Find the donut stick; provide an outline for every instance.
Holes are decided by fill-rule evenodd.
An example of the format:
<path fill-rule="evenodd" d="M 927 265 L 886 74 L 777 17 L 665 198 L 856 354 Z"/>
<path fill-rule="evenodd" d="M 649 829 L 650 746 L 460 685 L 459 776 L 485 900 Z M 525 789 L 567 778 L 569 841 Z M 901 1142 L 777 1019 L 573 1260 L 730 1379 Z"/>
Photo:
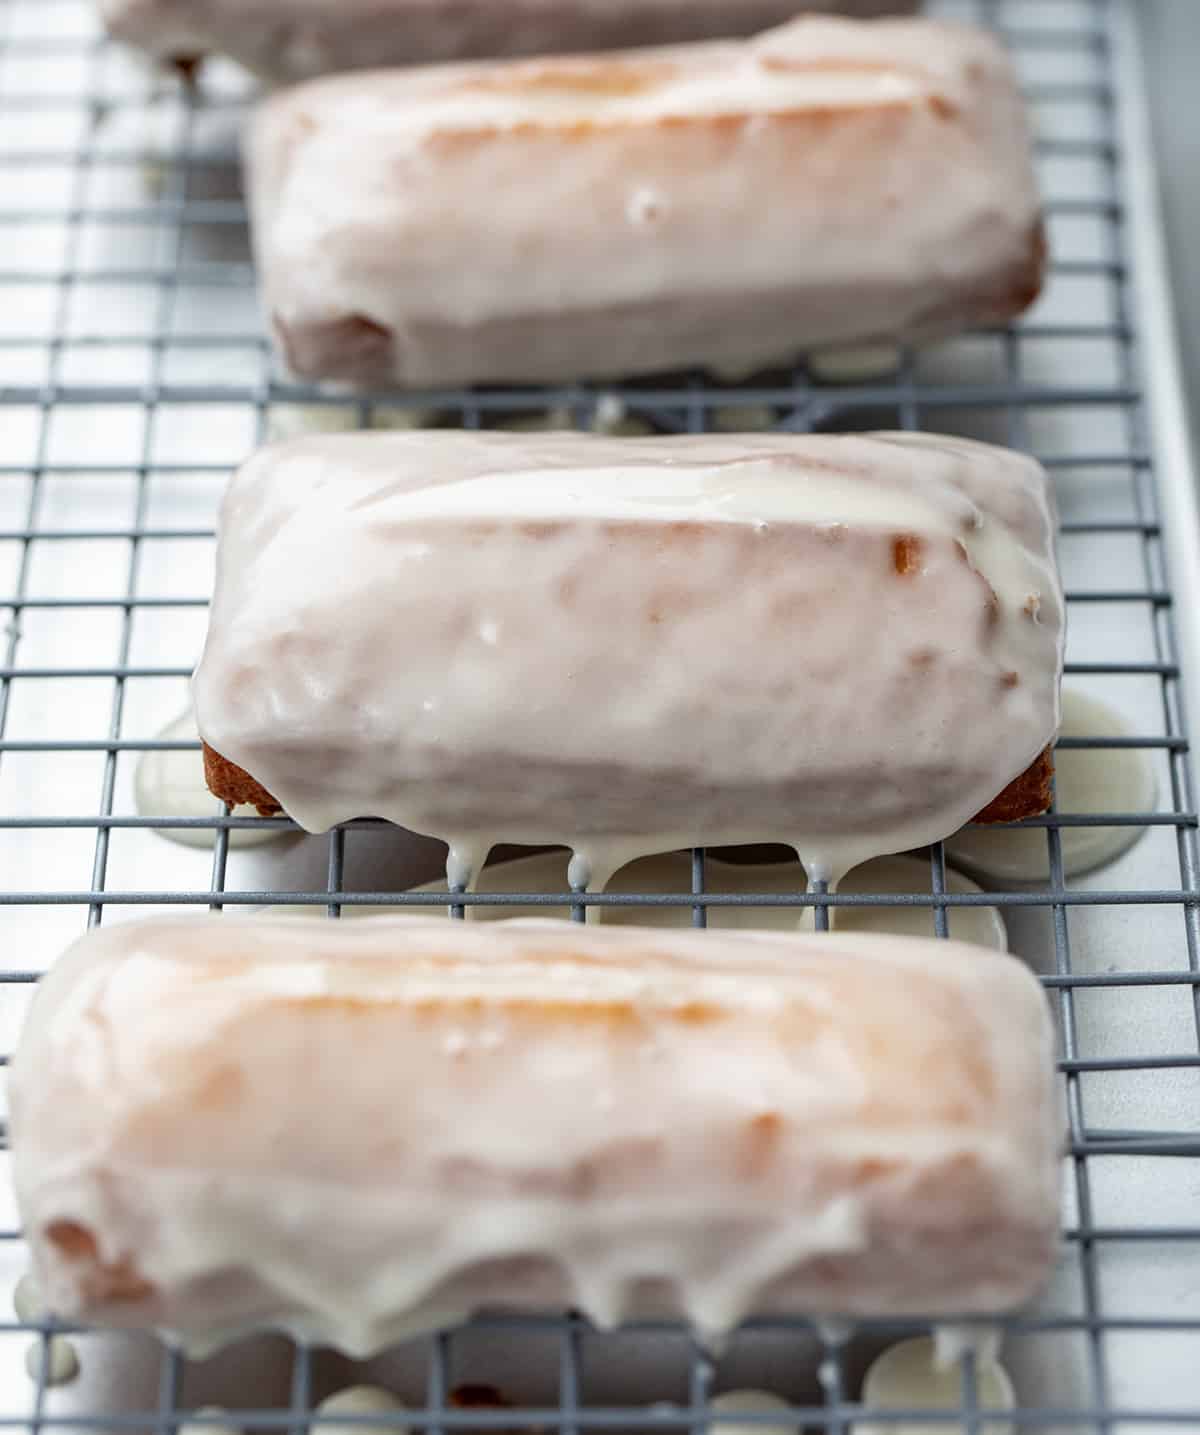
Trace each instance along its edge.
<path fill-rule="evenodd" d="M 633 375 L 693 366 L 733 376 L 822 347 L 930 339 L 972 325 L 1002 322 L 1025 310 L 1041 289 L 1045 247 L 1025 116 L 1011 64 L 997 41 L 981 29 L 918 19 L 869 22 L 804 17 L 750 40 L 557 59 L 372 72 L 315 81 L 269 99 L 252 122 L 246 152 L 255 249 L 269 323 L 294 374 L 356 385 L 422 387 Z"/>
<path fill-rule="evenodd" d="M 209 53 L 226 53 L 270 81 L 293 82 L 325 73 L 421 62 L 656 44 L 750 34 L 804 10 L 841 12 L 861 16 L 913 11 L 917 0 L 348 0 L 334 6 L 319 0 L 211 0 L 100 0 L 103 17 L 112 36 L 168 62 L 188 66 Z"/>
<path fill-rule="evenodd" d="M 486 1308 L 579 1309 L 602 1326 L 637 1317 L 682 1317 L 719 1336 L 749 1313 L 951 1316 L 999 1312 L 1027 1299 L 1041 1284 L 1056 1250 L 1060 1122 L 1049 1016 L 1038 982 L 1016 959 L 961 943 L 889 936 L 670 932 L 535 920 L 472 924 L 400 916 L 347 923 L 203 915 L 107 926 L 82 937 L 42 982 L 11 1070 L 11 1132 L 19 1206 L 44 1296 L 61 1318 L 171 1330 L 196 1351 L 267 1323 L 357 1354 Z"/>
<path fill-rule="evenodd" d="M 641 438 L 439 431 L 316 436 L 263 450 L 231 482 L 220 519 L 216 591 L 192 697 L 212 791 L 225 800 L 283 809 L 310 832 L 370 814 L 447 841 L 475 867 L 495 842 L 567 844 L 595 883 L 635 856 L 682 847 L 777 841 L 794 847 L 812 876 L 828 879 L 869 858 L 942 839 L 982 811 L 1001 821 L 1046 809 L 1064 627 L 1046 475 L 1031 458 L 964 440 L 899 434 L 870 436 L 718 435 Z"/>

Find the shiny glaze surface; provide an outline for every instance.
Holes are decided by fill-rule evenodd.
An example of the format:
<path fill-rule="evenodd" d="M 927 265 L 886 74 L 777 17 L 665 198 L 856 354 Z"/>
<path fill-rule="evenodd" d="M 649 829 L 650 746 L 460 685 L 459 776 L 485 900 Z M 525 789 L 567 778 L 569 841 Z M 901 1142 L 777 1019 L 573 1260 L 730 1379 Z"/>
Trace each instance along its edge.
<path fill-rule="evenodd" d="M 247 139 L 249 191 L 265 304 L 288 361 L 303 377 L 421 386 L 629 375 L 694 365 L 734 375 L 822 347 L 928 338 L 974 323 L 1001 322 L 1033 302 L 1042 276 L 1040 210 L 1023 107 L 1009 60 L 993 36 L 970 27 L 920 20 L 857 22 L 808 16 L 745 41 L 532 61 L 334 76 L 282 93 L 264 104 Z"/>
<path fill-rule="evenodd" d="M 259 780 L 307 830 L 370 814 L 451 842 L 457 880 L 468 880 L 494 843 L 565 844 L 578 853 L 572 876 L 596 886 L 632 857 L 675 848 L 774 841 L 793 846 L 813 877 L 832 878 L 869 857 L 916 847 L 954 832 L 1028 767 L 1056 733 L 1063 616 L 1045 475 L 1035 462 L 1004 450 L 938 437 L 711 436 L 644 439 L 444 433 L 322 436 L 264 450 L 232 481 L 221 517 L 217 583 L 206 646 L 192 686 L 198 726 L 208 744 Z"/>
<path fill-rule="evenodd" d="M 106 926 L 83 937 L 43 980 L 11 1071 L 12 1141 L 21 1214 L 48 1303 L 62 1316 L 175 1329 L 198 1350 L 252 1324 L 279 1324 L 358 1354 L 486 1306 L 577 1307 L 602 1325 L 638 1315 L 685 1315 L 708 1335 L 726 1331 L 747 1312 L 956 1314 L 1004 1309 L 1033 1293 L 1056 1249 L 1058 1140 L 1051 1023 L 1038 982 L 1016 959 L 965 944 L 874 935 L 667 932 L 544 921 L 468 924 L 416 918 L 331 922 L 207 915 Z"/>

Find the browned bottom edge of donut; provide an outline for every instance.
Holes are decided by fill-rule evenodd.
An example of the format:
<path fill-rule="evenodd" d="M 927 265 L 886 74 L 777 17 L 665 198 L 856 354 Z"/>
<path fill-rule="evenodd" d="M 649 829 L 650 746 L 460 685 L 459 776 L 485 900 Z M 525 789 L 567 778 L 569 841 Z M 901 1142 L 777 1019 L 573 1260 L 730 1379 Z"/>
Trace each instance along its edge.
<path fill-rule="evenodd" d="M 999 823 L 1012 822 L 1043 815 L 1051 805 L 1054 768 L 1052 748 L 1047 747 L 1023 773 L 1015 779 L 975 816 L 975 821 L 981 823 Z"/>
<path fill-rule="evenodd" d="M 282 812 L 282 806 L 266 789 L 243 769 L 220 755 L 206 743 L 202 743 L 205 779 L 209 791 L 218 798 L 232 805 L 254 805 L 261 817 L 274 816 Z"/>
<path fill-rule="evenodd" d="M 1046 748 L 1026 770 L 1006 787 L 976 816 L 975 821 L 983 823 L 1005 823 L 1042 815 L 1050 807 L 1054 767 L 1051 748 Z M 283 810 L 276 798 L 248 773 L 204 743 L 203 752 L 206 785 L 214 796 L 233 805 L 247 804 L 255 806 L 261 816 L 277 815 Z"/>

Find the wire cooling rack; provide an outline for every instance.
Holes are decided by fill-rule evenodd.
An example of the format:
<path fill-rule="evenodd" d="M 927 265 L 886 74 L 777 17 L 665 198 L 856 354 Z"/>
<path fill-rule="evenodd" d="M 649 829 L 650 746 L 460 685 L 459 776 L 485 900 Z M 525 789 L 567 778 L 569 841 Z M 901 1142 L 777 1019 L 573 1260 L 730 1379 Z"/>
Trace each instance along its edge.
<path fill-rule="evenodd" d="M 1114 0 L 963 0 L 940 8 L 997 26 L 1014 50 L 1033 107 L 1054 258 L 1047 295 L 1023 322 L 905 357 L 895 377 L 832 387 L 801 365 L 747 387 L 712 387 L 696 376 L 625 386 L 449 393 L 352 401 L 294 386 L 275 370 L 257 319 L 234 146 L 247 86 L 218 62 L 190 89 L 105 44 L 86 0 L 0 0 L 0 978 L 0 1049 L 10 1051 L 36 977 L 87 923 L 126 919 L 149 907 L 282 903 L 328 907 L 401 902 L 411 882 L 436 875 L 440 849 L 377 823 L 355 822 L 323 839 L 295 836 L 251 853 L 229 843 L 253 818 L 138 814 L 132 774 L 143 753 L 195 746 L 156 736 L 186 706 L 186 680 L 202 637 L 217 497 L 231 467 L 268 432 L 427 418 L 479 428 L 552 409 L 584 428 L 615 406 L 665 432 L 758 423 L 792 429 L 923 427 L 1006 441 L 1035 452 L 1053 472 L 1063 518 L 1061 555 L 1069 593 L 1068 683 L 1117 707 L 1131 735 L 1072 739 L 1074 746 L 1141 749 L 1155 765 L 1159 797 L 1154 813 L 1059 813 L 1043 820 L 1051 881 L 979 896 L 947 893 L 943 850 L 932 849 L 927 886 L 906 896 L 781 892 L 757 901 L 815 909 L 818 926 L 841 904 L 918 905 L 942 935 L 952 908 L 986 900 L 1003 910 L 1012 947 L 1040 972 L 1060 1018 L 1069 1128 L 1062 1260 L 1045 1300 L 1003 1324 L 1004 1356 L 1022 1398 L 1011 1427 L 980 1417 L 975 1356 L 961 1357 L 961 1408 L 938 1428 L 996 1435 L 1002 1430 L 1200 1431 L 1200 1031 L 1196 819 L 1181 691 L 1196 661 L 1190 489 L 1147 169 L 1133 7 Z M 304 1431 L 321 1396 L 357 1379 L 381 1381 L 407 1402 L 409 1427 L 579 1431 L 730 1429 L 707 1402 L 720 1389 L 765 1385 L 790 1401 L 798 1429 L 852 1432 L 866 1363 L 895 1337 L 929 1329 L 922 1321 L 868 1321 L 840 1330 L 802 1319 L 751 1322 L 719 1355 L 706 1355 L 680 1326 L 648 1325 L 598 1333 L 575 1318 L 490 1318 L 402 1346 L 365 1366 L 270 1335 L 197 1365 L 147 1337 L 73 1332 L 83 1371 L 71 1385 L 52 1384 L 57 1326 L 46 1319 L 0 1319 L 0 1426 L 172 1431 L 179 1424 Z M 1071 825 L 1144 828 L 1139 844 L 1100 873 L 1067 879 L 1061 845 Z M 602 903 L 685 906 L 698 926 L 729 895 L 706 890 L 706 854 L 693 853 L 691 886 L 671 896 L 554 895 L 578 917 Z M 17 1215 L 0 1195 L 0 1278 L 11 1286 L 25 1262 Z M 515 1408 L 464 1411 L 450 1397 L 460 1382 L 495 1384 Z M 211 830 L 212 853 L 169 845 L 154 828 Z M 900 1428 L 912 1410 L 871 1414 L 877 1428 Z M 460 895 L 454 913 L 496 897 Z"/>

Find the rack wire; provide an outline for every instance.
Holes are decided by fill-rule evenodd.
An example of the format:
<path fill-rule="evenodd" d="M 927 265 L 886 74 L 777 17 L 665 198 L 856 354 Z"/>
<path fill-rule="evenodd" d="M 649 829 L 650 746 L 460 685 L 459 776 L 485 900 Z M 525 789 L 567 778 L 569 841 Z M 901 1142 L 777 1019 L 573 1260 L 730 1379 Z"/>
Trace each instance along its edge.
<path fill-rule="evenodd" d="M 716 387 L 693 375 L 642 383 L 347 398 L 293 384 L 277 371 L 257 319 L 234 146 L 249 88 L 232 70 L 210 63 L 196 88 L 145 68 L 104 41 L 88 0 L 0 0 L 0 882 L 0 1043 L 9 1051 L 37 977 L 80 929 L 151 907 L 308 906 L 445 905 L 447 898 L 406 891 L 430 853 L 392 828 L 367 820 L 250 853 L 231 848 L 231 835 L 268 824 L 216 808 L 207 816 L 141 815 L 133 800 L 133 767 L 143 754 L 196 748 L 156 736 L 184 705 L 209 588 L 216 500 L 231 466 L 280 423 L 357 427 L 412 414 L 478 429 L 551 408 L 585 428 L 614 403 L 664 433 L 736 425 L 751 405 L 779 429 L 938 428 L 1008 442 L 1036 453 L 1056 477 L 1071 630 L 1066 680 L 1120 708 L 1133 735 L 1066 739 L 1059 747 L 1139 748 L 1155 763 L 1160 799 L 1156 812 L 1053 813 L 1028 825 L 1045 831 L 1050 881 L 981 894 L 948 892 L 943 847 L 930 850 L 928 888 L 903 895 L 784 891 L 754 898 L 710 889 L 707 854 L 693 852 L 690 885 L 674 894 L 454 894 L 453 916 L 473 905 L 566 905 L 578 921 L 597 906 L 687 907 L 696 926 L 728 903 L 813 909 L 818 928 L 843 906 L 919 906 L 942 937 L 954 908 L 989 903 L 1004 912 L 1012 947 L 1037 968 L 1058 1013 L 1069 1124 L 1062 1262 L 1044 1302 L 1004 1322 L 1005 1356 L 1022 1398 L 1012 1428 L 1063 1431 L 1200 1430 L 1200 930 L 1196 818 L 1182 690 L 1186 676 L 1174 612 L 1192 594 L 1168 581 L 1159 485 L 1192 477 L 1162 472 L 1145 410 L 1145 351 L 1130 252 L 1131 172 L 1150 160 L 1122 143 L 1129 74 L 1117 63 L 1123 0 L 948 0 L 938 8 L 995 26 L 1014 50 L 1033 109 L 1054 257 L 1048 294 L 1025 321 L 904 357 L 895 378 L 830 387 L 802 363 L 748 386 Z M 408 1402 L 405 1414 L 337 1421 L 443 1430 L 715 1431 L 767 1420 L 710 1408 L 715 1390 L 766 1385 L 790 1401 L 789 1425 L 847 1435 L 865 1415 L 858 1398 L 867 1360 L 896 1337 L 929 1331 L 928 1322 L 874 1320 L 836 1329 L 808 1319 L 752 1321 L 715 1357 L 678 1326 L 652 1323 L 601 1333 L 574 1317 L 492 1317 L 407 1344 L 361 1370 L 332 1353 L 268 1336 L 198 1365 L 148 1338 L 79 1332 L 84 1373 L 71 1387 L 51 1386 L 53 1319 L 0 1320 L 0 1427 L 174 1431 L 180 1424 L 305 1431 L 323 1394 L 364 1376 L 382 1381 Z M 1067 879 L 1062 833 L 1087 825 L 1146 829 L 1138 846 L 1100 874 Z M 967 1343 L 957 1412 L 923 1412 L 928 1426 L 1000 1435 L 979 1407 L 977 1360 Z M 0 1278 L 12 1283 L 25 1262 L 15 1211 L 0 1207 Z M 493 1383 L 515 1404 L 505 1409 L 461 1409 L 450 1396 L 460 1383 Z M 212 831 L 212 857 L 162 842 L 166 828 Z M 900 1428 L 922 1411 L 869 1412 L 876 1429 Z"/>

